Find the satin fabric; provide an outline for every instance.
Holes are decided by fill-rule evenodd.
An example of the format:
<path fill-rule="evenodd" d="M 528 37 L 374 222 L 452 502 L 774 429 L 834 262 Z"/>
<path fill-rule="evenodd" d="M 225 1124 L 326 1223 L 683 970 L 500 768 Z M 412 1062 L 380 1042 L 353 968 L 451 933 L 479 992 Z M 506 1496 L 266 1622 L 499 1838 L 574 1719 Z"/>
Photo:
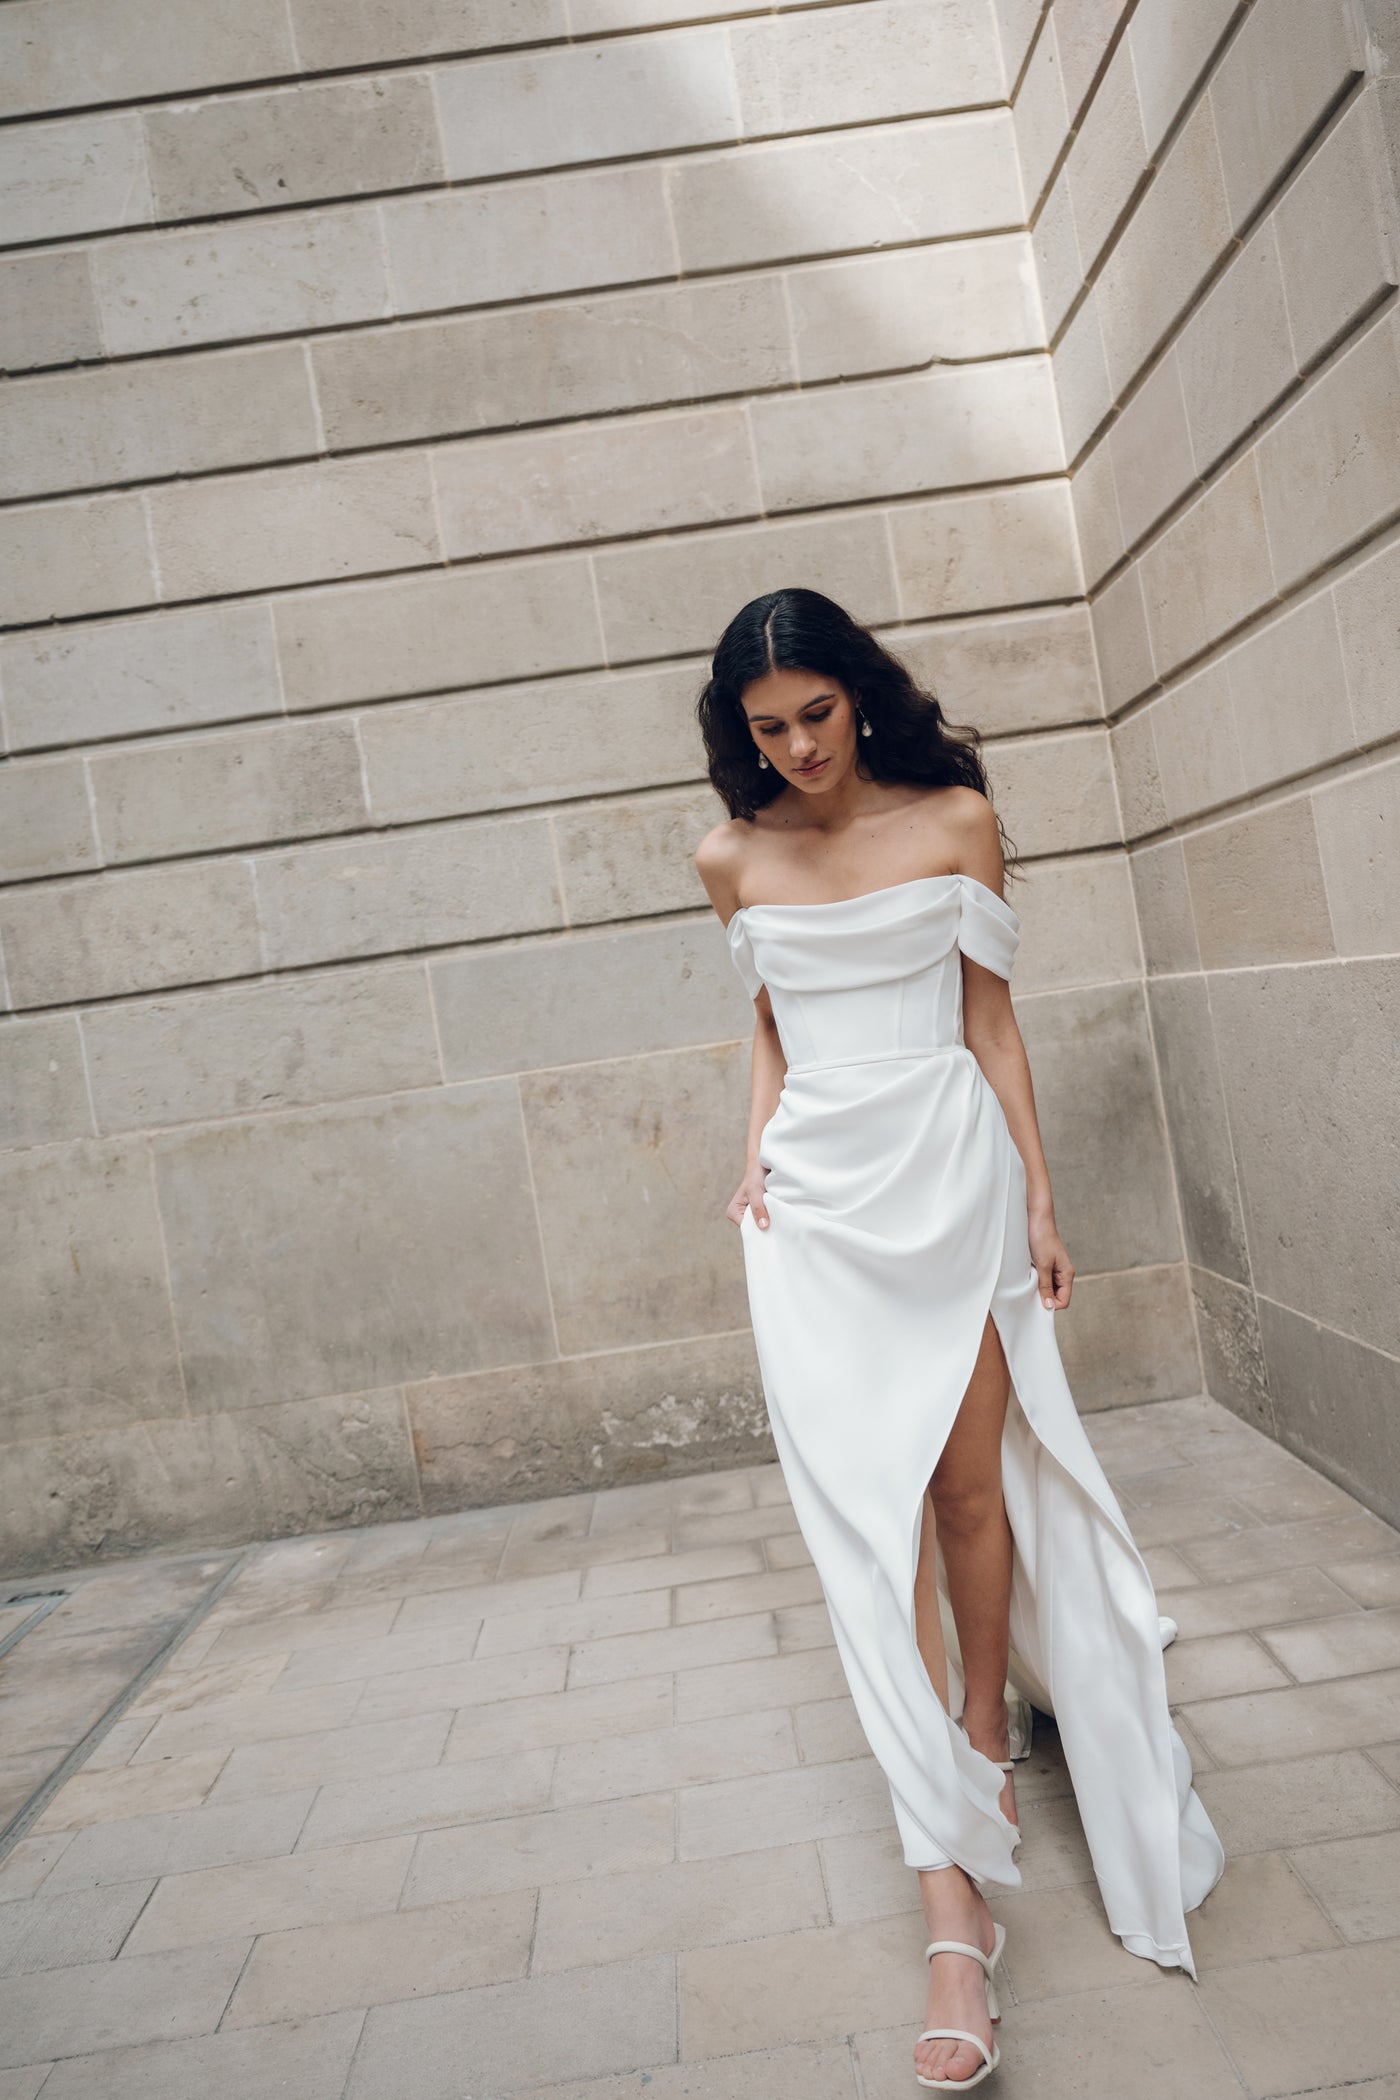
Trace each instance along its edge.
<path fill-rule="evenodd" d="M 968 1385 L 990 1311 L 1013 1382 L 1002 1443 L 1002 1482 L 1014 1546 L 1008 1700 L 1026 1699 L 1056 1719 L 1109 1924 L 1130 1951 L 1196 1975 L 1183 1913 L 1199 1904 L 1223 1871 L 1223 1847 L 1192 1784 L 1189 1755 L 1168 1714 L 1160 1621 L 1152 1582 L 1075 1408 L 1028 1246 L 1026 1174 L 998 1098 L 962 1037 L 963 956 L 1009 980 L 1021 931 L 1017 912 L 974 877 L 952 874 L 899 883 L 837 903 L 745 906 L 727 925 L 732 958 L 752 996 L 766 984 L 787 1066 L 781 1097 L 759 1140 L 770 1226 L 761 1231 L 747 1210 L 740 1226 L 753 1328 L 773 1436 L 799 1526 L 816 1565 L 859 1722 L 887 1779 L 906 1862 L 917 1869 L 957 1862 L 980 1884 L 1020 1885 L 1015 1828 L 998 1806 L 1003 1774 L 957 1726 L 964 1693 L 955 1642 L 949 1647 L 950 1713 L 937 1696 L 917 1648 L 913 1597 L 924 1493 Z M 940 1611 L 952 1626 L 940 1550 Z"/>

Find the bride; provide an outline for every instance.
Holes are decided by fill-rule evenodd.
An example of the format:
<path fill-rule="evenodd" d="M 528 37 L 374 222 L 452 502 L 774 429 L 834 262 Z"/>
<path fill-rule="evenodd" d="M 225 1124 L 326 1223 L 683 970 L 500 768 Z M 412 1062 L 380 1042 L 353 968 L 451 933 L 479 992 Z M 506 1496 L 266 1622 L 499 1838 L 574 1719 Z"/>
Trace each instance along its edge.
<path fill-rule="evenodd" d="M 824 1592 L 858 1716 L 883 1771 L 930 1932 L 925 2026 L 913 2053 L 919 2083 L 950 2091 L 977 2084 L 998 2064 L 996 1974 L 1005 1933 L 991 1918 L 981 1884 L 1019 1885 L 1012 1750 L 1029 1753 L 1029 1702 L 1056 1717 L 1110 1924 L 1132 1951 L 1195 1975 L 1183 1917 L 1219 1878 L 1224 1854 L 1191 1784 L 1189 1757 L 1168 1716 L 1156 1603 L 1147 1572 L 1074 1408 L 1054 1337 L 1053 1315 L 1069 1307 L 1075 1270 L 1057 1225 L 1029 1070 L 1008 987 L 1021 922 L 1004 897 L 1006 862 L 974 730 L 954 730 L 903 665 L 827 597 L 789 588 L 746 604 L 723 634 L 697 707 L 713 783 L 731 815 L 702 841 L 694 860 L 756 1007 L 746 1167 L 727 1214 L 740 1227 L 756 1346 L 778 1458 Z"/>

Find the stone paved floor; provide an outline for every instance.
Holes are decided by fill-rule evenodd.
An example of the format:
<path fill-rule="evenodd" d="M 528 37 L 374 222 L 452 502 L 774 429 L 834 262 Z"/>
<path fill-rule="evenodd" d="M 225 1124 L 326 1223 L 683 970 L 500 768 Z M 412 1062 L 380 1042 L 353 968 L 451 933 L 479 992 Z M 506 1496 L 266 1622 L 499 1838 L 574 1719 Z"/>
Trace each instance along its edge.
<path fill-rule="evenodd" d="M 0 1867 L 0 2100 L 338 2100 L 494 2100 L 525 2093 L 571 2100 L 914 2100 L 911 2056 L 926 1984 L 915 1878 L 899 1861 L 887 1789 L 855 1725 L 820 1596 L 775 1466 L 270 1545 L 255 1552 Z M 1127 1955 L 1106 1928 L 1052 1725 L 1019 1775 L 1024 1888 L 993 1903 L 1009 1932 L 1001 2070 L 980 2089 L 1010 2100 L 1215 2100 L 1303 2094 L 1398 2100 L 1400 2086 L 1400 1536 L 1209 1400 L 1114 1410 L 1088 1422 L 1181 1636 L 1166 1658 L 1177 1715 L 1230 1859 L 1223 1882 L 1190 1921 L 1200 1983 Z"/>

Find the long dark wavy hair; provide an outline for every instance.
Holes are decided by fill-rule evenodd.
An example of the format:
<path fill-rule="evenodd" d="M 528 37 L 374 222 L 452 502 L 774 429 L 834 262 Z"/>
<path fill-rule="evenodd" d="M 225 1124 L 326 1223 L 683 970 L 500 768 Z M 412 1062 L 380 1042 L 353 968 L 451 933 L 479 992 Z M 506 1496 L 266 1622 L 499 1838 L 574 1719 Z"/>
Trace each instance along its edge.
<path fill-rule="evenodd" d="M 814 590 L 792 586 L 753 599 L 734 616 L 721 637 L 695 708 L 704 740 L 710 781 L 732 817 L 750 820 L 788 785 L 777 768 L 763 769 L 741 703 L 748 687 L 775 669 L 801 670 L 839 682 L 871 723 L 871 736 L 857 741 L 857 768 L 864 777 L 883 782 L 970 786 L 992 801 L 976 728 L 948 723 L 936 695 L 918 685 L 909 669 L 834 601 Z M 997 820 L 1008 875 L 1017 872 L 1015 850 L 998 813 Z"/>

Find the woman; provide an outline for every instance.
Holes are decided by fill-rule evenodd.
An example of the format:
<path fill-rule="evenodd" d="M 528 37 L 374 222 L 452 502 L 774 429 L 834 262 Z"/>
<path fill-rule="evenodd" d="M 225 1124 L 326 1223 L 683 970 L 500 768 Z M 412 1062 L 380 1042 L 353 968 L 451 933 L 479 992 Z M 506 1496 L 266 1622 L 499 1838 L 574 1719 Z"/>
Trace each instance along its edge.
<path fill-rule="evenodd" d="M 887 1778 L 906 1862 L 917 1870 L 930 1937 L 926 2025 L 914 2052 L 919 2083 L 951 2091 L 977 2084 L 998 2062 L 994 1973 L 1004 1935 L 988 1913 L 981 1884 L 1020 1885 L 1011 1749 L 1026 1753 L 1025 1699 L 1056 1717 L 1109 1922 L 1132 1952 L 1195 1973 L 1184 1920 L 1218 1878 L 1224 1858 L 1167 1707 L 1160 1621 L 1151 1581 L 1075 1410 L 1054 1337 L 1054 1313 L 1069 1306 L 1074 1270 L 1056 1223 L 1028 1066 L 1008 991 L 1020 920 L 1005 898 L 1002 842 L 973 731 L 953 731 L 901 663 L 827 597 L 790 588 L 753 600 L 724 631 L 698 705 L 712 782 L 732 814 L 700 844 L 695 862 L 757 1008 L 747 1166 L 727 1213 L 741 1229 L 755 1338 L 774 1439 L 861 1723 Z"/>

